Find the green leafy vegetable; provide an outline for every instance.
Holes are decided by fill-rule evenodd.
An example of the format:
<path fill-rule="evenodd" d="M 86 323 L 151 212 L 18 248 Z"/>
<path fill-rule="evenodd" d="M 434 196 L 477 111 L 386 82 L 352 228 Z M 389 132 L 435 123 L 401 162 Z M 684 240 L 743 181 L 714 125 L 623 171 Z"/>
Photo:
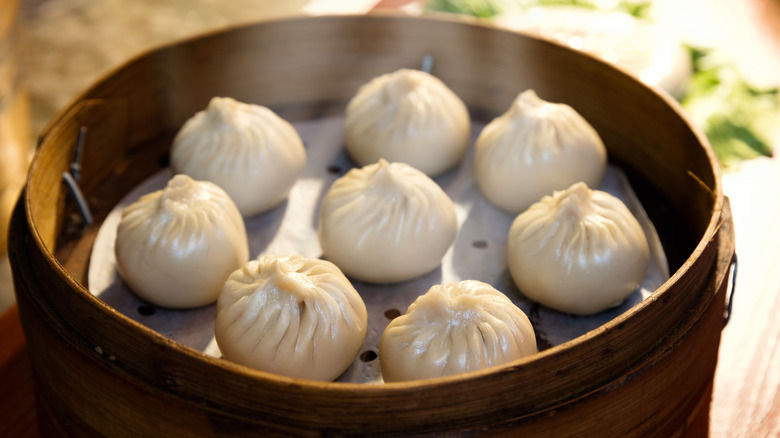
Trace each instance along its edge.
<path fill-rule="evenodd" d="M 504 10 L 500 2 L 493 0 L 429 0 L 426 4 L 426 9 L 436 11 L 454 13 L 472 16 L 480 18 L 490 18 L 500 14 Z"/>
<path fill-rule="evenodd" d="M 511 7 L 554 6 L 574 6 L 592 9 L 600 9 L 598 1 L 578 0 L 429 0 L 424 7 L 428 10 L 463 14 L 483 18 L 490 18 L 499 14 Z M 646 18 L 651 5 L 651 1 L 635 1 L 628 0 L 617 2 L 614 10 L 621 11 L 640 18 Z"/>
<path fill-rule="evenodd" d="M 771 156 L 773 152 L 769 137 L 773 131 L 778 111 L 778 89 L 757 90 L 742 79 L 733 65 L 719 58 L 717 52 L 690 49 L 693 63 L 693 70 L 689 88 L 681 103 L 697 126 L 703 129 L 724 169 L 729 170 L 735 167 L 741 161 L 762 156 Z"/>

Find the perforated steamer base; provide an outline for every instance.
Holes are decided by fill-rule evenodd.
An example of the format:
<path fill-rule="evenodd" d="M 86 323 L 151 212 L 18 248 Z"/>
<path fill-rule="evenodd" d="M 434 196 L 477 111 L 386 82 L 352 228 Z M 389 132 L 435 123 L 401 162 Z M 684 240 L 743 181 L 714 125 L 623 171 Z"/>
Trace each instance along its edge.
<path fill-rule="evenodd" d="M 484 198 L 474 180 L 472 145 L 460 165 L 435 179 L 455 202 L 459 228 L 456 240 L 444 257 L 440 268 L 413 280 L 387 285 L 352 282 L 365 302 L 368 312 L 367 337 L 359 355 L 338 381 L 372 383 L 382 383 L 378 357 L 378 346 L 383 331 L 392 318 L 404 312 L 413 301 L 435 284 L 470 279 L 487 282 L 506 294 L 528 315 L 535 329 L 540 350 L 569 341 L 609 321 L 648 296 L 670 277 L 665 254 L 656 231 L 622 171 L 610 165 L 600 188 L 622 199 L 642 225 L 650 243 L 651 262 L 642 285 L 622 305 L 592 316 L 572 316 L 553 311 L 528 300 L 514 286 L 506 266 L 506 237 L 514 215 L 498 209 Z M 343 115 L 333 114 L 318 119 L 293 123 L 306 146 L 307 164 L 304 174 L 293 188 L 287 201 L 269 212 L 246 220 L 251 257 L 267 254 L 298 254 L 309 257 L 321 257 L 316 228 L 320 202 L 331 183 L 354 166 L 343 150 Z M 182 344 L 211 356 L 220 357 L 220 351 L 214 339 L 215 305 L 189 310 L 174 310 L 155 307 L 136 297 L 121 280 L 115 268 L 114 241 L 122 209 L 146 193 L 163 188 L 172 174 L 166 169 L 154 175 L 125 196 L 103 222 L 94 244 L 89 267 L 89 291 L 126 316 Z M 484 124 L 473 122 L 471 145 Z"/>

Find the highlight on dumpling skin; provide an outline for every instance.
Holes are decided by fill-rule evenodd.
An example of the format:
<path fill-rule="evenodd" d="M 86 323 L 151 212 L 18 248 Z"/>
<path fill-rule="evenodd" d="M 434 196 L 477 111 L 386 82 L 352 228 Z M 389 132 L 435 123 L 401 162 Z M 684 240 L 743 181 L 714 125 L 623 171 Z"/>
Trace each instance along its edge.
<path fill-rule="evenodd" d="M 381 337 L 379 354 L 381 371 L 385 382 L 396 382 L 448 376 L 504 364 L 537 353 L 537 348 L 534 330 L 527 316 L 505 295 L 489 284 L 474 280 L 464 281 L 435 285 L 411 304 L 405 314 L 392 320 Z"/>
<path fill-rule="evenodd" d="M 454 241 L 457 231 L 457 221 L 453 202 L 437 183 L 418 170 L 404 163 L 391 163 L 381 160 L 377 163 L 351 170 L 333 183 L 322 200 L 319 218 L 318 234 L 324 257 L 337 265 L 350 278 L 375 283 L 389 283 L 411 279 L 434 270 Z"/>
<path fill-rule="evenodd" d="M 290 377 L 324 381 L 333 381 L 347 369 L 357 356 L 366 336 L 367 312 L 363 300 L 349 281 L 335 265 L 327 261 L 294 255 L 288 256 L 265 255 L 248 263 L 231 274 L 225 283 L 218 301 L 215 328 L 215 338 L 225 359 L 253 368 Z"/>
<path fill-rule="evenodd" d="M 465 104 L 438 78 L 423 71 L 408 69 L 402 69 L 376 77 L 361 87 L 346 107 L 345 130 L 345 144 L 347 152 L 359 166 L 364 166 L 382 159 L 392 162 L 404 162 L 431 176 L 435 176 L 455 166 L 462 158 L 470 142 L 470 118 Z"/>
<path fill-rule="evenodd" d="M 606 192 L 590 189 L 583 183 L 576 183 L 569 188 L 547 196 L 516 217 L 510 228 L 508 239 L 508 264 L 511 275 L 519 290 L 530 299 L 548 307 L 567 313 L 584 315 L 591 314 L 619 305 L 639 287 L 645 276 L 649 263 L 649 246 L 642 227 L 622 201 Z"/>
<path fill-rule="evenodd" d="M 195 179 L 211 181 L 223 188 L 232 198 L 245 218 L 270 210 L 286 199 L 291 189 L 304 170 L 306 159 L 306 153 L 301 139 L 292 125 L 264 106 L 240 102 L 228 97 L 213 97 L 206 109 L 197 113 L 185 122 L 173 141 L 170 160 L 173 172 L 186 174 Z"/>
<path fill-rule="evenodd" d="M 243 219 L 230 197 L 217 185 L 204 181 L 196 181 L 185 175 L 175 175 L 165 188 L 146 195 L 124 209 L 118 226 L 115 244 L 115 252 L 118 271 L 133 292 L 143 299 L 159 306 L 173 308 L 193 308 L 215 302 L 228 275 L 247 261 L 249 256 L 247 236 Z"/>
<path fill-rule="evenodd" d="M 496 206 L 513 213 L 521 212 L 540 199 L 556 190 L 563 190 L 577 182 L 584 182 L 590 187 L 597 187 L 605 175 L 607 160 L 606 148 L 597 132 L 576 110 L 565 104 L 548 102 L 539 98 L 533 90 L 528 90 L 518 95 L 508 110 L 485 126 L 478 137 L 475 146 L 475 178 L 486 198 Z"/>

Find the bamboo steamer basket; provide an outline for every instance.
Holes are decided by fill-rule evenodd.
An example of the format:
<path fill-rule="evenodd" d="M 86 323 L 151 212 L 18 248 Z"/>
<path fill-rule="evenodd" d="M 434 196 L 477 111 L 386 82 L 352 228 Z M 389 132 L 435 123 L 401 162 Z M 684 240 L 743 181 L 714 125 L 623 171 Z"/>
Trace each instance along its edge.
<path fill-rule="evenodd" d="M 376 14 L 365 16 L 306 17 L 261 23 L 210 34 L 155 50 L 131 61 L 99 81 L 59 115 L 44 132 L 23 194 L 12 219 L 9 245 L 18 303 L 35 378 L 40 422 L 46 436 L 266 436 L 277 435 L 346 436 L 388 435 L 626 436 L 680 436 L 705 423 L 734 259 L 734 239 L 728 203 L 722 192 L 717 162 L 703 135 L 693 128 L 673 99 L 651 89 L 606 63 L 547 41 L 461 19 Z M 418 63 L 427 52 L 435 54 L 438 74 L 467 104 L 474 117 L 488 120 L 504 111 L 519 91 L 532 87 L 552 100 L 569 103 L 589 120 L 604 139 L 610 159 L 626 171 L 661 236 L 673 276 L 651 296 L 608 323 L 573 340 L 512 363 L 489 370 L 423 381 L 386 384 L 328 383 L 288 378 L 249 369 L 187 348 L 127 318 L 93 296 L 87 288 L 88 257 L 101 221 L 116 202 L 144 179 L 166 166 L 171 139 L 183 122 L 217 94 L 267 105 L 289 120 L 316 118 L 328 108 L 343 108 L 359 86 L 379 74 Z M 61 177 L 73 161 L 81 127 L 87 127 L 90 137 L 82 152 L 79 184 L 95 219 L 85 225 Z"/>

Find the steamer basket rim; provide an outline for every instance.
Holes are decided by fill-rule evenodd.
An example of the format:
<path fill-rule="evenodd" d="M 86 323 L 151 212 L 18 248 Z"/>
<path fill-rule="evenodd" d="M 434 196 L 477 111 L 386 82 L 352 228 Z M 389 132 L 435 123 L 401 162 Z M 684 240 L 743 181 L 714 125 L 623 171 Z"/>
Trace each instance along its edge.
<path fill-rule="evenodd" d="M 45 256 L 52 269 L 59 276 L 90 305 L 104 313 L 111 313 L 130 329 L 138 331 L 146 339 L 157 344 L 166 344 L 179 353 L 214 366 L 228 369 L 236 373 L 255 376 L 262 379 L 272 379 L 283 384 L 305 386 L 326 391 L 354 391 L 357 387 L 362 391 L 392 391 L 415 390 L 426 387 L 453 384 L 482 378 L 497 373 L 506 373 L 531 361 L 542 360 L 553 360 L 555 355 L 573 346 L 596 338 L 602 333 L 612 329 L 642 311 L 668 290 L 670 286 L 688 273 L 690 268 L 716 236 L 723 218 L 724 197 L 720 180 L 720 170 L 714 153 L 706 137 L 700 129 L 694 125 L 677 101 L 665 92 L 642 85 L 668 105 L 693 133 L 706 154 L 714 173 L 715 186 L 711 188 L 701 183 L 713 198 L 714 204 L 710 220 L 702 237 L 682 266 L 674 272 L 666 282 L 648 298 L 602 326 L 568 342 L 543 351 L 535 355 L 485 370 L 475 371 L 457 375 L 419 381 L 387 383 L 379 385 L 337 382 L 322 382 L 285 377 L 248 368 L 216 358 L 208 357 L 200 352 L 172 341 L 166 337 L 117 312 L 93 295 L 71 275 L 54 255 L 54 251 L 44 241 L 33 218 L 31 190 L 26 189 L 24 193 L 25 213 L 28 226 L 36 246 Z M 145 51 L 110 71 L 77 97 L 46 126 L 39 138 L 39 148 L 31 165 L 27 181 L 27 188 L 35 186 L 35 174 L 39 170 L 39 155 L 47 150 L 52 135 L 73 113 L 80 103 L 88 99 L 92 90 L 129 65 L 184 44 L 193 43 L 225 33 L 260 26 L 284 25 L 289 22 L 355 20 L 421 20 L 458 26 L 477 27 L 490 32 L 502 32 L 515 34 L 520 38 L 532 39 L 542 44 L 557 46 L 571 52 L 575 51 L 559 43 L 542 39 L 524 32 L 500 28 L 466 17 L 452 17 L 447 14 L 428 14 L 423 17 L 412 17 L 402 14 L 382 12 L 361 16 L 327 16 L 282 18 L 256 23 L 243 24 L 183 39 Z M 624 71 L 594 56 L 576 51 L 577 56 L 588 57 L 614 71 L 629 75 Z"/>

